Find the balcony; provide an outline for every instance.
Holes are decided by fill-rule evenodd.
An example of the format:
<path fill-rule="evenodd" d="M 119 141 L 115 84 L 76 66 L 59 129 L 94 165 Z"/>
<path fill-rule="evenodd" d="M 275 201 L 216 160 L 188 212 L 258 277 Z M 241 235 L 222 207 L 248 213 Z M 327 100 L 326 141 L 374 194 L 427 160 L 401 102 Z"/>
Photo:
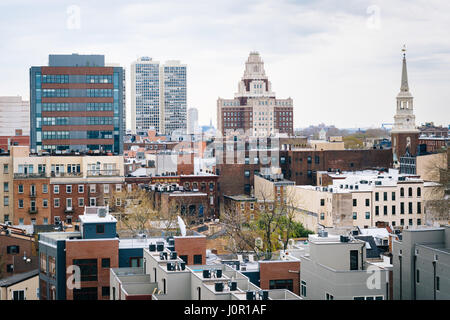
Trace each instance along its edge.
<path fill-rule="evenodd" d="M 30 192 L 29 196 L 33 198 L 35 198 L 37 195 L 35 191 L 30 191 Z"/>
<path fill-rule="evenodd" d="M 38 209 L 36 207 L 32 208 L 34 207 L 30 207 L 28 210 L 29 213 L 32 214 L 36 214 L 38 213 Z"/>
<path fill-rule="evenodd" d="M 14 178 L 17 179 L 23 179 L 40 178 L 45 178 L 45 172 L 40 172 L 42 173 L 14 173 Z"/>
<path fill-rule="evenodd" d="M 89 170 L 87 171 L 87 175 L 88 177 L 99 176 L 120 176 L 120 170 L 117 170 L 113 169 L 111 170 Z"/>
<path fill-rule="evenodd" d="M 74 211 L 73 207 L 66 207 L 64 211 L 64 213 L 69 214 L 74 212 Z"/>
<path fill-rule="evenodd" d="M 60 172 L 51 172 L 51 177 L 79 177 L 83 176 L 83 173 L 81 172 L 68 172 L 64 173 Z"/>

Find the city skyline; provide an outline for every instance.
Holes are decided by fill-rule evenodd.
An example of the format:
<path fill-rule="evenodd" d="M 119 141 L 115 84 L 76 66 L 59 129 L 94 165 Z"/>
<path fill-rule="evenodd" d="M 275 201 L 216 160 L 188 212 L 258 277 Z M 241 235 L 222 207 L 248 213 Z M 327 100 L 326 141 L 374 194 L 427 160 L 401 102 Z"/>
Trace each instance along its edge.
<path fill-rule="evenodd" d="M 203 1 L 187 5 L 177 1 L 142 3 L 134 2 L 123 4 L 115 0 L 105 7 L 102 2 L 90 3 L 86 2 L 53 4 L 49 1 L 40 2 L 39 7 L 27 1 L 4 1 L 0 4 L 1 28 L 4 32 L 2 47 L 4 54 L 0 67 L 10 77 L 0 85 L 0 95 L 10 96 L 19 95 L 29 100 L 28 68 L 32 65 L 45 65 L 49 54 L 104 54 L 107 63 L 118 63 L 127 70 L 127 127 L 130 128 L 130 64 L 140 56 L 148 56 L 158 61 L 179 60 L 188 66 L 188 107 L 199 108 L 199 124 L 208 124 L 211 118 L 216 119 L 215 103 L 218 97 L 224 97 L 237 90 L 235 79 L 241 76 L 242 66 L 250 51 L 258 51 L 264 59 L 267 74 L 274 84 L 273 90 L 282 97 L 291 97 L 294 101 L 294 129 L 324 122 L 339 127 L 378 127 L 385 123 L 392 123 L 395 112 L 395 97 L 400 87 L 401 77 L 401 48 L 406 43 L 411 92 L 415 98 L 416 124 L 432 121 L 439 125 L 448 125 L 444 116 L 450 95 L 447 89 L 450 84 L 450 40 L 444 35 L 449 26 L 446 16 L 450 11 L 450 5 L 439 1 L 425 3 L 415 2 L 402 11 L 399 1 L 350 2 L 339 6 L 328 1 L 310 2 L 292 2 L 252 1 L 244 4 L 217 2 L 213 8 Z M 266 21 L 277 21 L 273 25 Z"/>

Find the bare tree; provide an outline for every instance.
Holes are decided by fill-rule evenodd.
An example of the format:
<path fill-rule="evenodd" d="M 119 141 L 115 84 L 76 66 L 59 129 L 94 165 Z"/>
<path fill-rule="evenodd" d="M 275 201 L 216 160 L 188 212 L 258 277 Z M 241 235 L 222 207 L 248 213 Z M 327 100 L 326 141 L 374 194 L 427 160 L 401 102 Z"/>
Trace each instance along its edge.
<path fill-rule="evenodd" d="M 113 194 L 112 210 L 114 215 L 119 215 L 121 224 L 128 230 L 134 233 L 142 233 L 151 227 L 151 222 L 157 220 L 158 216 L 158 212 L 154 207 L 148 192 L 144 189 L 138 189 L 131 192 L 125 191 L 118 191 Z"/>
<path fill-rule="evenodd" d="M 430 194 L 430 199 L 425 202 L 425 207 L 427 218 L 431 223 L 440 222 L 448 223 L 450 216 L 450 173 L 449 150 L 447 149 L 439 152 L 431 159 L 426 167 L 426 178 L 436 183 L 431 189 Z"/>

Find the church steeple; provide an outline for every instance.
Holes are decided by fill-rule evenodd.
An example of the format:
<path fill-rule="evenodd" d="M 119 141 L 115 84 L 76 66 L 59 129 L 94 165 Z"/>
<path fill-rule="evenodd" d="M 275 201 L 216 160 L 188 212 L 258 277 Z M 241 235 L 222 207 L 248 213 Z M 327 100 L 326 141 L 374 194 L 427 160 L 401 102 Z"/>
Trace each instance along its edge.
<path fill-rule="evenodd" d="M 407 73 L 406 56 L 406 47 L 404 46 L 402 50 L 403 54 L 402 76 L 401 81 L 401 86 L 400 91 L 403 92 L 409 92 L 408 79 Z"/>
<path fill-rule="evenodd" d="M 396 98 L 397 101 L 396 112 L 394 116 L 394 125 L 391 131 L 391 136 L 393 155 L 394 166 L 398 166 L 399 159 L 406 154 L 415 155 L 418 142 L 419 131 L 415 125 L 415 121 L 413 97 L 409 91 L 406 60 L 406 49 L 404 45 L 402 50 L 403 54 L 401 84 L 400 91 Z"/>

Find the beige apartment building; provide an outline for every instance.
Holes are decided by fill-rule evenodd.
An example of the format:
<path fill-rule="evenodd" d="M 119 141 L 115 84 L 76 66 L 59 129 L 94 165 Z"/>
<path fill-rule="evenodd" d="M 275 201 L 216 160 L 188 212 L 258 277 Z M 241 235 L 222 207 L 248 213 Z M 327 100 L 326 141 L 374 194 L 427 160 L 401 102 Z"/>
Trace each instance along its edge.
<path fill-rule="evenodd" d="M 433 183 L 426 182 L 416 177 L 399 175 L 397 170 L 391 170 L 387 173 L 381 173 L 374 171 L 345 172 L 340 174 L 328 173 L 329 186 L 294 186 L 288 187 L 287 193 L 294 194 L 293 198 L 297 201 L 295 205 L 297 215 L 296 219 L 310 230 L 317 230 L 319 224 L 328 227 L 346 227 L 357 226 L 361 228 L 376 226 L 376 222 L 386 222 L 393 227 L 399 226 L 411 228 L 425 224 L 425 212 L 424 208 L 426 201 L 443 196 L 433 192 Z"/>

